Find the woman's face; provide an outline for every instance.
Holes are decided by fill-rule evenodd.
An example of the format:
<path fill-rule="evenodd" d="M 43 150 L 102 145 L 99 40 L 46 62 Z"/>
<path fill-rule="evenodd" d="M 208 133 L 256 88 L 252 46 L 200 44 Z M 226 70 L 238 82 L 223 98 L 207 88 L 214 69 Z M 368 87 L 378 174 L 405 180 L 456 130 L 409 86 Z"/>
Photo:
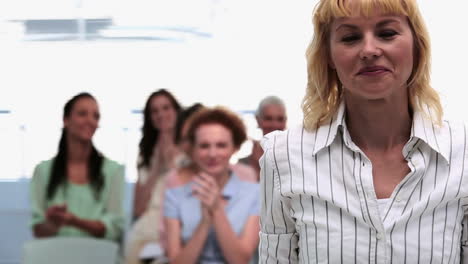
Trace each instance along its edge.
<path fill-rule="evenodd" d="M 93 98 L 84 98 L 78 99 L 72 107 L 69 117 L 64 118 L 64 126 L 67 130 L 67 135 L 72 138 L 83 142 L 87 142 L 91 141 L 94 134 L 97 128 L 100 117 L 99 109 L 97 103 Z"/>
<path fill-rule="evenodd" d="M 330 26 L 330 53 L 331 61 L 330 66 L 335 69 L 347 95 L 356 98 L 372 100 L 394 97 L 398 98 L 407 96 L 407 90 L 406 85 L 413 69 L 413 34 L 406 17 L 394 15 L 376 15 L 368 18 L 357 16 L 337 18 Z"/>
<path fill-rule="evenodd" d="M 198 127 L 195 132 L 195 139 L 192 148 L 192 159 L 200 170 L 213 176 L 217 176 L 221 175 L 229 170 L 229 160 L 236 150 L 235 146 L 234 146 L 232 133 L 230 130 L 219 124 L 205 124 Z"/>
<path fill-rule="evenodd" d="M 163 95 L 159 95 L 161 96 L 156 96 L 151 99 L 150 106 L 150 112 L 152 124 L 157 130 L 163 131 L 172 130 L 175 126 L 176 119 L 177 113 L 171 102 L 168 97 Z"/>

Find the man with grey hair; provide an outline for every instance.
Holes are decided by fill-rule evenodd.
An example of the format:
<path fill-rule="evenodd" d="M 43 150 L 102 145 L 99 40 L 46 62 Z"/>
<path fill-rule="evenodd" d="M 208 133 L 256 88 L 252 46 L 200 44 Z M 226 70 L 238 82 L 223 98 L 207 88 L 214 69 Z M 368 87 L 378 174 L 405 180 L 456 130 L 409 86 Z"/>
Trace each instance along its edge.
<path fill-rule="evenodd" d="M 258 126 L 262 130 L 263 136 L 273 131 L 278 130 L 284 130 L 286 127 L 286 123 L 287 119 L 285 106 L 283 100 L 276 96 L 268 96 L 261 100 L 259 104 L 255 114 Z M 239 160 L 239 162 L 250 166 L 256 170 L 258 176 L 257 180 L 259 180 L 260 171 L 259 160 L 262 155 L 263 155 L 263 151 L 258 141 L 253 141 L 253 146 L 251 154 L 248 156 Z"/>

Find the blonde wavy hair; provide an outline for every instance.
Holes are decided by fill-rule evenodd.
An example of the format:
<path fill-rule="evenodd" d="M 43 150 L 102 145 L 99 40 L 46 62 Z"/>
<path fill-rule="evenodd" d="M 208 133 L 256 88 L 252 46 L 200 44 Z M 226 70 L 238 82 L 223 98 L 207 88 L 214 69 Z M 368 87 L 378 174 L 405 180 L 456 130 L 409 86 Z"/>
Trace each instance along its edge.
<path fill-rule="evenodd" d="M 342 100 L 343 94 L 342 87 L 335 70 L 330 67 L 329 40 L 330 26 L 335 18 L 350 16 L 351 10 L 346 0 L 320 0 L 313 13 L 314 36 L 306 51 L 308 79 L 306 94 L 302 103 L 304 118 L 304 126 L 306 130 L 311 131 L 330 121 L 335 114 Z M 366 17 L 372 16 L 376 9 L 386 14 L 397 14 L 406 16 L 413 33 L 414 43 L 414 66 L 408 81 L 408 89 L 410 106 L 413 111 L 420 111 L 437 125 L 441 125 L 443 112 L 438 93 L 430 85 L 430 44 L 429 35 L 415 0 L 356 0 L 358 5 L 353 5 L 353 10 Z"/>

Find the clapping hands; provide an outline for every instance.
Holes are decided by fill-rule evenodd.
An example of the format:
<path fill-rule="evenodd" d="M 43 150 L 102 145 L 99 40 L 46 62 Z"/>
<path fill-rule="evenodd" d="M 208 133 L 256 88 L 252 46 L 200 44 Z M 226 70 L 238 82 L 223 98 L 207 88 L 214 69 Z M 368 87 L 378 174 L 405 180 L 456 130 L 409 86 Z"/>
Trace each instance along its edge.
<path fill-rule="evenodd" d="M 202 215 L 205 220 L 210 219 L 213 212 L 220 209 L 224 209 L 224 201 L 222 200 L 221 191 L 217 183 L 213 177 L 204 172 L 200 172 L 194 179 L 194 183 L 195 183 L 192 187 L 193 195 L 201 201 L 202 205 Z"/>
<path fill-rule="evenodd" d="M 47 220 L 55 225 L 55 226 L 60 227 L 64 225 L 70 225 L 73 220 L 75 216 L 67 210 L 67 205 L 65 204 L 61 204 L 63 205 L 54 205 L 50 207 L 46 210 L 46 216 Z"/>

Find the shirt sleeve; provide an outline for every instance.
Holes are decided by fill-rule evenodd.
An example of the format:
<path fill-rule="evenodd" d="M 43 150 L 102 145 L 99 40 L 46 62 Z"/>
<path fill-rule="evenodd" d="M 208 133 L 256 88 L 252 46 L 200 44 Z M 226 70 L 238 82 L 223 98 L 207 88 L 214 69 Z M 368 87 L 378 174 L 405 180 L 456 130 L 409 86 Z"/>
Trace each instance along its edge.
<path fill-rule="evenodd" d="M 123 232 L 125 219 L 123 207 L 124 191 L 124 186 L 125 182 L 124 177 L 124 167 L 118 164 L 117 168 L 111 171 L 111 175 L 107 175 L 106 179 L 110 179 L 110 185 L 108 190 L 109 192 L 107 200 L 104 206 L 105 211 L 100 220 L 102 221 L 106 228 L 105 238 L 111 240 L 120 240 Z"/>
<path fill-rule="evenodd" d="M 468 208 L 463 206 L 464 210 L 464 216 L 462 222 L 461 246 L 460 263 L 464 264 L 468 264 Z M 464 160 L 465 165 L 468 162 L 468 151 L 466 143 L 465 145 L 464 154 L 465 152 Z M 464 178 L 468 177 L 468 169 L 464 165 L 463 170 L 463 174 Z M 466 197 L 461 201 L 465 203 L 462 204 L 467 204 L 468 201 L 468 197 Z M 468 140 L 468 135 L 465 134 L 465 142 L 467 142 Z M 466 128 L 466 123 L 465 126 Z"/>
<path fill-rule="evenodd" d="M 166 190 L 165 194 L 164 205 L 164 216 L 168 218 L 176 219 L 180 219 L 180 215 L 178 205 L 177 196 L 177 192 L 176 192 L 178 188 L 171 188 Z"/>
<path fill-rule="evenodd" d="M 274 142 L 276 133 L 272 133 L 262 140 L 262 145 L 265 151 L 260 160 L 261 169 L 260 174 L 261 179 L 260 184 L 261 209 L 260 222 L 261 228 L 260 237 L 259 255 L 260 259 L 259 263 L 298 263 L 298 235 L 295 228 L 295 222 L 289 213 L 291 208 L 290 202 L 287 197 L 283 197 L 280 191 L 278 174 L 275 168 L 273 160 Z"/>
<path fill-rule="evenodd" d="M 467 211 L 465 208 L 464 217 L 462 223 L 462 228 L 461 247 L 461 259 L 460 263 L 467 264 L 468 264 L 468 218 Z"/>
<path fill-rule="evenodd" d="M 462 224 L 461 244 L 461 252 L 460 256 L 461 258 L 460 263 L 467 264 L 468 264 L 468 207 L 464 207 L 464 216 L 461 224 Z M 468 197 L 464 197 L 462 201 L 464 200 L 465 205 L 467 201 L 468 203 Z"/>
<path fill-rule="evenodd" d="M 37 165 L 34 170 L 32 179 L 31 179 L 29 188 L 30 190 L 30 200 L 32 215 L 30 226 L 33 227 L 36 225 L 45 221 L 46 199 L 45 199 L 47 184 L 44 180 L 44 174 L 45 172 L 41 165 Z"/>

